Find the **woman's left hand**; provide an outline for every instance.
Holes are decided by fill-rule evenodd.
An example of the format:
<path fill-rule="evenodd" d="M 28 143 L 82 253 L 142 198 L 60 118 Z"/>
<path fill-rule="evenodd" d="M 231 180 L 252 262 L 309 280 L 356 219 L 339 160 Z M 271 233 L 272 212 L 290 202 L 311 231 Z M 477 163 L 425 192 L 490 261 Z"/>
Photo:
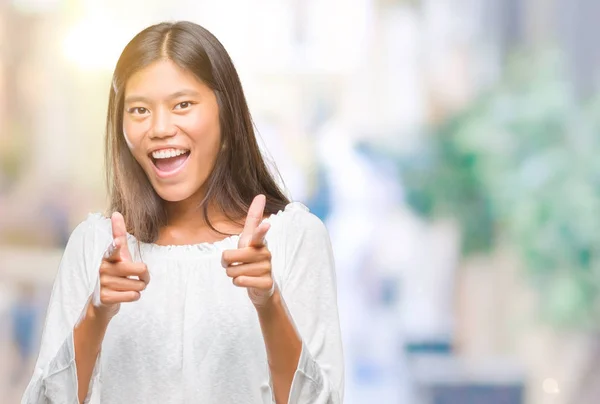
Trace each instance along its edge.
<path fill-rule="evenodd" d="M 272 277 L 271 254 L 266 244 L 265 237 L 270 227 L 269 222 L 262 222 L 266 199 L 264 195 L 258 195 L 254 199 L 249 209 L 244 228 L 240 237 L 237 249 L 224 251 L 222 255 L 222 265 L 226 270 L 228 276 L 232 278 L 234 285 L 247 288 L 250 299 L 257 309 L 268 304 L 275 290 L 275 283 Z"/>

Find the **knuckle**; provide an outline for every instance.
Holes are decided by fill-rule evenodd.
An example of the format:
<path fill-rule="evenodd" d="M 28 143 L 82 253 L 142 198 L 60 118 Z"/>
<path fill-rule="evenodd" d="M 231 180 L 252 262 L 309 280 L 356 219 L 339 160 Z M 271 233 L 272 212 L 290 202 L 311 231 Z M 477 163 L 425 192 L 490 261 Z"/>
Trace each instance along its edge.
<path fill-rule="evenodd" d="M 230 277 L 234 277 L 235 273 L 236 273 L 235 268 L 235 267 L 228 266 L 226 269 L 226 274 Z"/>
<path fill-rule="evenodd" d="M 105 274 L 109 272 L 112 265 L 105 261 L 102 261 L 102 262 L 99 269 L 99 273 L 101 274 Z"/>
<path fill-rule="evenodd" d="M 100 292 L 100 302 L 104 304 L 109 303 L 109 300 L 110 296 L 106 289 L 102 289 Z"/>
<path fill-rule="evenodd" d="M 268 280 L 264 279 L 257 283 L 257 285 L 256 289 L 263 290 L 261 291 L 266 291 L 270 290 L 272 286 L 272 282 L 271 282 Z"/>
<path fill-rule="evenodd" d="M 142 263 L 138 263 L 140 264 L 136 264 L 135 268 L 136 274 L 141 275 L 147 272 L 147 268 L 146 264 Z"/>
<path fill-rule="evenodd" d="M 270 271 L 271 266 L 269 261 L 261 261 L 257 263 L 256 267 L 256 271 L 261 273 L 262 274 L 266 273 Z"/>
<path fill-rule="evenodd" d="M 272 255 L 271 251 L 266 248 L 265 247 L 264 255 L 264 259 L 270 261 L 271 261 L 272 257 Z"/>
<path fill-rule="evenodd" d="M 223 252 L 222 256 L 222 260 L 227 264 L 231 264 L 232 262 L 233 250 L 227 250 Z"/>
<path fill-rule="evenodd" d="M 101 273 L 99 277 L 99 281 L 101 286 L 106 286 L 109 282 L 109 276 L 103 273 Z"/>

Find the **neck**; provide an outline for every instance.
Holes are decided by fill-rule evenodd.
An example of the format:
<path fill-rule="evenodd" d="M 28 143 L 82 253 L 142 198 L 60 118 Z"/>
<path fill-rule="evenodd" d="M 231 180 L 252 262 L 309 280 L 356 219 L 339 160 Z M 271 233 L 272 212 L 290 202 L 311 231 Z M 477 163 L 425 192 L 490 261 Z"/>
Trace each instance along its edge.
<path fill-rule="evenodd" d="M 239 221 L 229 219 L 225 213 L 219 205 L 213 202 L 209 202 L 207 206 L 207 218 L 205 218 L 203 213 L 204 207 L 202 203 L 206 194 L 204 190 L 200 190 L 185 200 L 176 202 L 164 202 L 167 216 L 167 225 L 162 228 L 159 233 L 157 244 L 170 245 L 184 245 L 195 244 L 205 242 L 214 242 L 223 239 L 224 235 L 233 234 L 238 234 L 242 231 L 244 222 L 243 218 Z M 218 231 L 214 231 L 209 225 L 209 221 L 211 226 Z"/>
<path fill-rule="evenodd" d="M 203 214 L 203 207 L 201 204 L 204 194 L 194 195 L 185 200 L 176 202 L 165 202 L 165 207 L 168 219 L 168 227 L 189 228 L 199 229 L 209 226 Z M 211 223 L 218 221 L 218 217 L 221 216 L 220 211 L 214 204 L 209 204 L 208 209 L 208 218 Z"/>
<path fill-rule="evenodd" d="M 183 238 L 201 238 L 222 237 L 210 229 L 208 220 L 213 227 L 222 232 L 232 234 L 236 234 L 240 231 L 240 224 L 231 221 L 217 204 L 210 202 L 207 208 L 207 214 L 208 222 L 204 216 L 202 202 L 205 194 L 200 192 L 185 200 L 176 202 L 165 202 L 165 207 L 167 214 L 168 221 L 163 231 L 163 235 L 168 237 Z"/>

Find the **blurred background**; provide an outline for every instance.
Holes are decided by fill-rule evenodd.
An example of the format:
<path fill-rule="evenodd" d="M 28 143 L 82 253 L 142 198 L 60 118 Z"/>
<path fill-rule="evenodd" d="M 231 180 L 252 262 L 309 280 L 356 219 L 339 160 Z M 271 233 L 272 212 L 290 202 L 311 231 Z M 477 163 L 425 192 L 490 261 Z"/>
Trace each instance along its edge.
<path fill-rule="evenodd" d="M 600 111 L 599 74 L 600 1 L 592 0 L 224 0 L 4 0 L 0 2 L 0 403 L 17 403 L 30 376 L 39 345 L 40 331 L 55 272 L 70 231 L 91 212 L 104 211 L 106 204 L 103 175 L 103 131 L 110 78 L 119 53 L 132 36 L 146 26 L 163 20 L 188 19 L 207 27 L 222 41 L 237 65 L 265 151 L 277 165 L 293 198 L 308 205 L 328 226 L 336 255 L 340 310 L 346 358 L 346 403 L 475 404 L 590 404 L 600 402 L 600 219 Z"/>

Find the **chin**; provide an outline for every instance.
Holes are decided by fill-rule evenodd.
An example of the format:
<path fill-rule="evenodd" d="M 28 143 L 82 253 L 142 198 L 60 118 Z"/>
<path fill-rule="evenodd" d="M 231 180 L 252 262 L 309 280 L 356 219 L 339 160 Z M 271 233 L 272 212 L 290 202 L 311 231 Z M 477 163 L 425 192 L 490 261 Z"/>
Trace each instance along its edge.
<path fill-rule="evenodd" d="M 180 202 L 186 200 L 192 196 L 195 193 L 187 187 L 167 187 L 161 186 L 163 187 L 153 187 L 160 198 L 167 202 Z"/>

